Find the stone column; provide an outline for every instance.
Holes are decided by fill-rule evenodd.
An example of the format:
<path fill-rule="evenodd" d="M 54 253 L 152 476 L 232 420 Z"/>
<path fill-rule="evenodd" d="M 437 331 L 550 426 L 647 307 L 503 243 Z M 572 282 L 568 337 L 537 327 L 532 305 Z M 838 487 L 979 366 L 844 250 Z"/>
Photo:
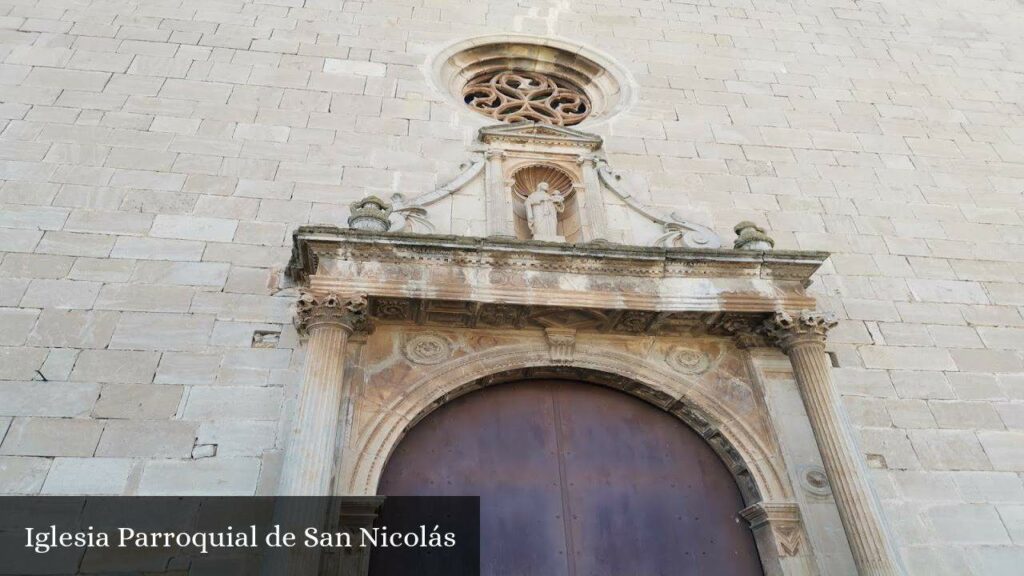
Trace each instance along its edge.
<path fill-rule="evenodd" d="M 324 528 L 330 506 L 327 497 L 331 495 L 333 471 L 337 456 L 339 420 L 342 408 L 348 400 L 343 380 L 346 344 L 353 331 L 367 329 L 367 300 L 365 294 L 346 298 L 333 293 L 317 294 L 303 291 L 297 303 L 295 323 L 300 334 L 308 336 L 306 357 L 299 395 L 297 412 L 291 427 L 279 483 L 278 497 L 308 496 L 321 498 L 279 498 L 275 506 L 274 521 L 286 531 L 296 533 L 301 540 L 303 531 L 308 527 Z M 313 576 L 320 572 L 321 554 L 319 549 L 297 546 L 293 548 L 272 550 L 265 559 L 260 575 Z"/>
<path fill-rule="evenodd" d="M 797 318 L 780 311 L 765 323 L 766 332 L 789 357 L 815 437 L 859 574 L 864 575 L 899 575 L 904 573 L 895 548 L 888 533 L 880 506 L 869 486 L 866 470 L 846 419 L 839 394 L 831 379 L 830 364 L 826 359 L 825 342 L 827 331 L 837 324 L 833 316 L 804 310 Z"/>
<path fill-rule="evenodd" d="M 336 457 L 336 446 L 340 411 L 346 401 L 347 391 L 343 390 L 344 352 L 349 335 L 354 331 L 367 329 L 367 298 L 363 295 L 346 298 L 333 294 L 319 295 L 304 291 L 300 296 L 297 306 L 296 325 L 300 333 L 308 335 L 307 351 L 296 415 L 291 427 L 279 485 L 279 494 L 283 496 L 329 496 L 331 491 L 331 479 Z"/>

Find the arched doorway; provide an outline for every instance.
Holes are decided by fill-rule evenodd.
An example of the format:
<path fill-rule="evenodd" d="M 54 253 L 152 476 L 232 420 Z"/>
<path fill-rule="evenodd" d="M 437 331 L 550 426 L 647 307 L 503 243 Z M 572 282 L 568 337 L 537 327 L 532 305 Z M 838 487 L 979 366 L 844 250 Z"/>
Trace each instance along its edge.
<path fill-rule="evenodd" d="M 745 504 L 729 471 L 703 439 L 676 418 L 636 398 L 602 386 L 566 380 L 530 380 L 497 385 L 458 398 L 431 413 L 409 431 L 387 463 L 377 491 L 383 495 L 481 495 L 482 574 L 486 576 L 540 574 L 553 576 L 758 575 L 763 573 L 751 531 L 737 513 Z"/>

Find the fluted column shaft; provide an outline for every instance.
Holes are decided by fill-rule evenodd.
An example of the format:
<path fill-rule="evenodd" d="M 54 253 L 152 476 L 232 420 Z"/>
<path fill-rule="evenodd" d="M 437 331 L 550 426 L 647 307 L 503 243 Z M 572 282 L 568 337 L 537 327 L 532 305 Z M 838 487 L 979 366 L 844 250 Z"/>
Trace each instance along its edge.
<path fill-rule="evenodd" d="M 299 300 L 296 323 L 301 332 L 309 335 L 296 415 L 291 428 L 279 486 L 279 494 L 285 496 L 326 496 L 331 494 L 331 480 L 336 456 L 336 439 L 339 423 L 339 414 L 347 395 L 344 385 L 344 353 L 349 335 L 355 330 L 365 328 L 366 297 L 343 298 L 333 294 L 319 296 L 305 292 Z"/>
<path fill-rule="evenodd" d="M 340 412 L 350 393 L 345 389 L 344 372 L 345 350 L 349 336 L 355 331 L 368 328 L 366 296 L 360 295 L 345 298 L 335 294 L 318 294 L 303 292 L 297 302 L 295 324 L 300 334 L 308 336 L 307 349 L 296 414 L 291 427 L 278 488 L 278 496 L 331 496 L 332 475 L 337 457 L 337 438 Z M 260 576 L 314 576 L 319 573 L 321 556 L 319 549 L 298 546 L 270 551 L 264 561 Z M 310 499 L 278 499 L 275 510 L 275 522 L 289 531 L 301 534 L 308 527 L 324 528 L 329 502 L 323 498 Z"/>
<path fill-rule="evenodd" d="M 799 388 L 848 539 L 854 560 L 861 575 L 899 575 L 904 573 L 896 550 L 888 533 L 880 506 L 869 485 L 866 470 L 846 419 L 839 394 L 831 378 L 830 366 L 825 353 L 825 333 L 837 323 L 831 316 L 804 311 L 797 319 L 785 313 L 778 313 L 766 324 L 767 332 L 789 356 Z"/>

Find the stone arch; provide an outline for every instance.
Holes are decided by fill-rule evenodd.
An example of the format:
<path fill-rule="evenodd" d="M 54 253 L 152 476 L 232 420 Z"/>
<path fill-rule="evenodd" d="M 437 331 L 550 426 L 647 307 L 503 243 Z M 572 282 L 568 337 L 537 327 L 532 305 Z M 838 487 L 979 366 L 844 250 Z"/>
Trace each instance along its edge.
<path fill-rule="evenodd" d="M 547 346 L 537 344 L 503 347 L 461 357 L 432 366 L 418 377 L 402 384 L 402 394 L 378 410 L 365 425 L 366 433 L 353 440 L 348 447 L 339 488 L 347 495 L 374 495 L 387 460 L 410 428 L 436 408 L 462 395 L 487 386 L 522 378 L 569 377 L 621 390 L 679 417 L 707 441 L 731 471 L 748 506 L 760 502 L 784 502 L 792 499 L 791 489 L 786 479 L 784 465 L 772 442 L 755 431 L 755 427 L 733 411 L 727 403 L 706 393 L 688 376 L 667 370 L 647 360 L 603 348 L 590 351 L 578 348 L 571 361 L 552 362 Z"/>

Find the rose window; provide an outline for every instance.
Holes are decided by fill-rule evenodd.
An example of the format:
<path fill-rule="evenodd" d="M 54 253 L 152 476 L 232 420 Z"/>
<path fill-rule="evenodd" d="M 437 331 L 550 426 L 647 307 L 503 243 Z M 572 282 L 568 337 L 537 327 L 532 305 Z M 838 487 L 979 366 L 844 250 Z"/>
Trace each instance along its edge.
<path fill-rule="evenodd" d="M 575 125 L 584 120 L 591 112 L 591 102 L 581 89 L 567 81 L 539 73 L 520 71 L 501 71 L 477 76 L 463 88 L 463 97 L 466 104 L 481 113 L 499 120 L 511 123 L 527 121 L 567 126 Z"/>

